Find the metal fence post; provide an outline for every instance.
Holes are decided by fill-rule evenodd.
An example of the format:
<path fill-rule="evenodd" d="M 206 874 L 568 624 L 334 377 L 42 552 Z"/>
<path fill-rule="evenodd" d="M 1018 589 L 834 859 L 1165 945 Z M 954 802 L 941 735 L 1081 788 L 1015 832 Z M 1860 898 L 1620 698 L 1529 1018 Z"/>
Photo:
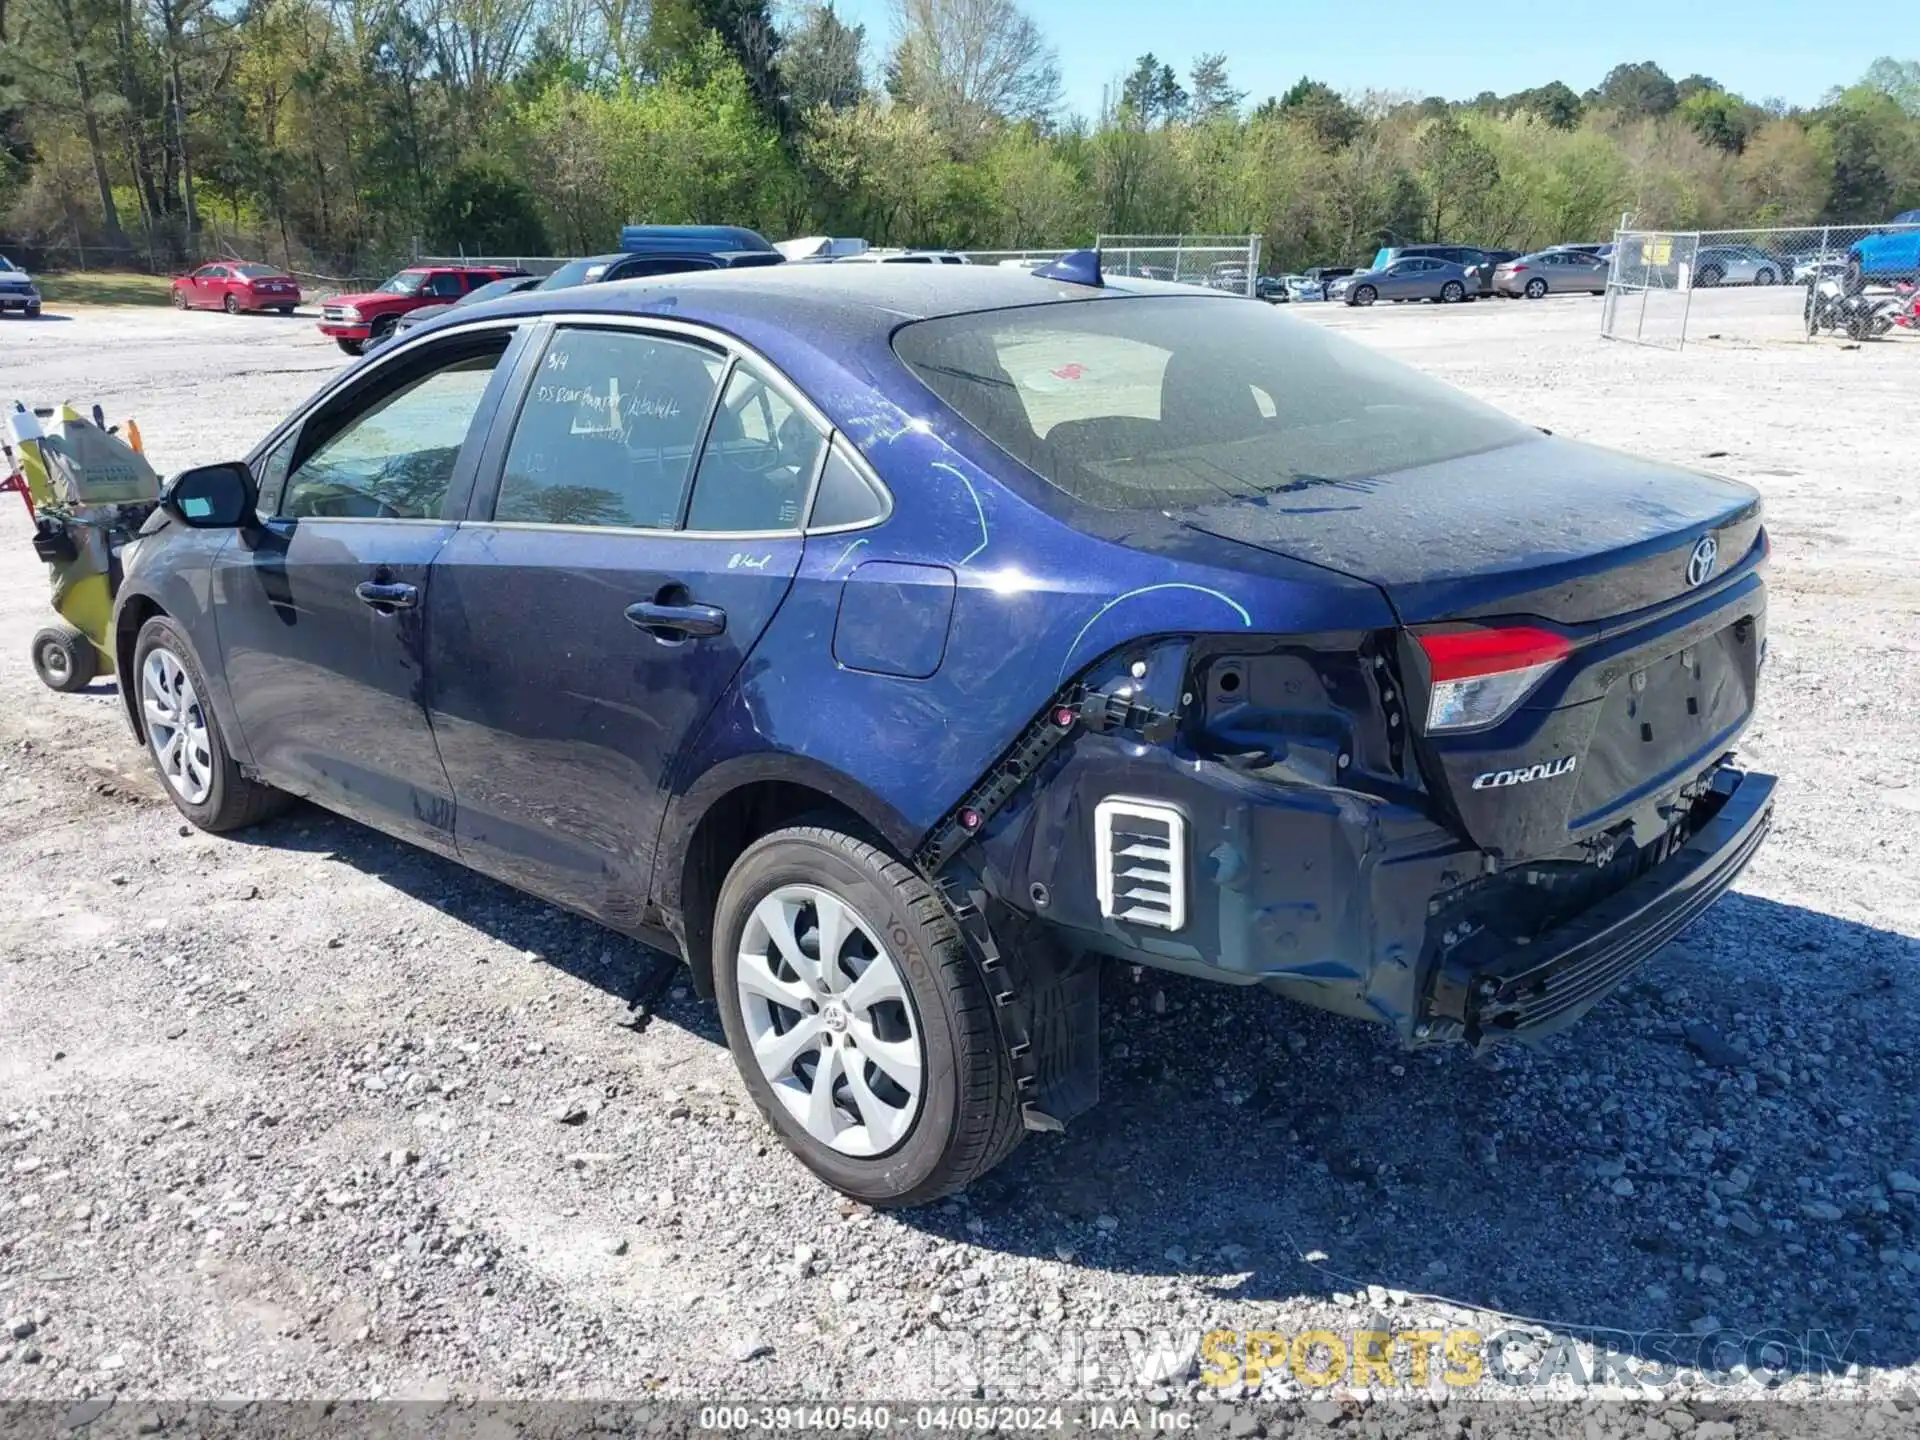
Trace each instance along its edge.
<path fill-rule="evenodd" d="M 1258 234 L 1251 234 L 1249 238 L 1249 258 L 1247 270 L 1247 296 L 1256 298 L 1258 294 L 1257 278 L 1259 270 L 1262 242 L 1262 237 Z"/>

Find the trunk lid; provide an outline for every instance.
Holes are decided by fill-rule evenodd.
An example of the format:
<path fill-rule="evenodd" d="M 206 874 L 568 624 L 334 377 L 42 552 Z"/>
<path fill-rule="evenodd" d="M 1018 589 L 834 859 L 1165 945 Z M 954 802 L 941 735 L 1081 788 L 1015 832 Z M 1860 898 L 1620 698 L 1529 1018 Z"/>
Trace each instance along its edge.
<path fill-rule="evenodd" d="M 1758 542 L 1760 496 L 1745 484 L 1543 435 L 1538 439 L 1367 480 L 1298 483 L 1287 493 L 1198 507 L 1178 517 L 1191 529 L 1342 572 L 1378 585 L 1407 625 L 1499 615 L 1534 615 L 1572 626 L 1621 616 L 1688 592 L 1688 562 L 1704 535 L 1715 537 L 1716 575 L 1734 567 Z"/>
<path fill-rule="evenodd" d="M 1605 835 L 1602 846 L 1661 844 L 1685 809 L 1680 794 L 1726 753 L 1751 716 L 1765 634 L 1764 543 L 1759 496 L 1746 485 L 1547 437 L 1370 480 L 1297 487 L 1286 494 L 1189 510 L 1178 518 L 1193 530 L 1365 579 L 1385 593 L 1405 628 L 1400 662 L 1416 750 L 1429 790 L 1477 846 L 1509 862 L 1555 856 Z M 1430 626 L 1543 622 L 1573 647 L 1509 713 L 1478 730 L 1432 732 L 1426 722 L 1433 685 L 1415 635 Z"/>

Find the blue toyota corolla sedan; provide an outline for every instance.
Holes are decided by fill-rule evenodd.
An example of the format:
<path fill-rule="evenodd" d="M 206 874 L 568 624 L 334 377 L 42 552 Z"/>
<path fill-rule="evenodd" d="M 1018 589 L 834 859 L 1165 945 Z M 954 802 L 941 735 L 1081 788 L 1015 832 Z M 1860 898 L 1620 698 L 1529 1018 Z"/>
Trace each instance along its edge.
<path fill-rule="evenodd" d="M 1549 437 L 1318 327 L 1239 297 L 1103 275 L 1091 251 L 1033 273 L 984 267 L 789 266 L 541 292 L 452 312 L 339 375 L 241 461 L 183 472 L 128 558 L 114 629 L 128 718 L 189 821 L 216 832 L 262 820 L 299 795 L 680 955 L 717 1005 L 747 1088 L 787 1146 L 825 1181 L 874 1204 L 913 1204 L 955 1189 L 1097 1099 L 1099 978 L 1111 960 L 1253 985 L 1393 1028 L 1405 1043 L 1485 1045 L 1549 1034 L 1581 1015 L 1729 886 L 1767 831 L 1773 780 L 1732 766 L 1764 658 L 1766 539 L 1757 495 L 1742 485 Z"/>

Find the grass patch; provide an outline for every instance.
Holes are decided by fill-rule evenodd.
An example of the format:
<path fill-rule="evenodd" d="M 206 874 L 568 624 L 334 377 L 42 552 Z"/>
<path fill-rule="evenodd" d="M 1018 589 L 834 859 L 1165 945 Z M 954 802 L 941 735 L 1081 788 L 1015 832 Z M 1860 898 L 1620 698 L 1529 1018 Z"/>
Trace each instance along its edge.
<path fill-rule="evenodd" d="M 88 271 L 37 275 L 34 280 L 48 308 L 70 305 L 145 306 L 164 306 L 169 304 L 171 291 L 170 277 L 131 272 Z"/>

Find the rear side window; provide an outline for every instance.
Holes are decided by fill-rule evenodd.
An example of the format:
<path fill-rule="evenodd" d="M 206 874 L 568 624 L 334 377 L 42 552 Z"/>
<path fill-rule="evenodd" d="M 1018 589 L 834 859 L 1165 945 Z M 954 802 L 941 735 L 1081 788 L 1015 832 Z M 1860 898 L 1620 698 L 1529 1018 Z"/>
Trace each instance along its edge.
<path fill-rule="evenodd" d="M 1174 509 L 1351 484 L 1516 443 L 1535 432 L 1477 401 L 1309 322 L 1292 320 L 1270 307 L 1202 297 L 1133 297 L 1073 302 L 939 318 L 904 326 L 894 337 L 898 357 L 949 406 L 1036 474 L 1078 501 L 1107 510 Z"/>
<path fill-rule="evenodd" d="M 831 447 L 821 475 L 808 526 L 815 531 L 871 524 L 888 514 L 890 500 L 852 456 L 845 441 L 836 439 Z"/>
<path fill-rule="evenodd" d="M 811 421 L 748 364 L 735 365 L 710 429 L 698 468 L 686 527 L 691 530 L 725 532 L 785 531 L 799 529 L 824 439 Z"/>
<path fill-rule="evenodd" d="M 503 521 L 671 529 L 678 524 L 695 455 L 725 364 L 719 353 L 693 344 L 635 332 L 570 328 L 556 333 L 526 398 L 509 446 L 494 518 Z"/>

